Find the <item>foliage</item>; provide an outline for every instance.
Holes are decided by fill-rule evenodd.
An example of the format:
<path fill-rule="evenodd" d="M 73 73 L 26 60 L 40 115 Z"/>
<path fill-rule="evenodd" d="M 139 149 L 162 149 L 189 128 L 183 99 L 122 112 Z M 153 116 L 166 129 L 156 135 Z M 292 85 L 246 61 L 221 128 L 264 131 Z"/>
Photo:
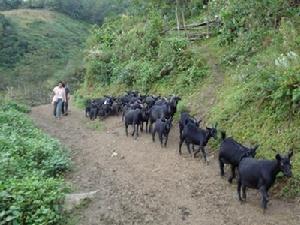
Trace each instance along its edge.
<path fill-rule="evenodd" d="M 220 30 L 219 40 L 221 45 L 231 45 L 232 49 L 226 56 L 224 61 L 227 63 L 232 63 L 238 61 L 243 62 L 248 57 L 258 52 L 263 46 L 265 38 L 269 36 L 269 31 L 272 29 L 277 29 L 281 22 L 281 18 L 291 16 L 297 14 L 297 10 L 289 1 L 281 0 L 246 1 L 232 0 L 228 1 L 221 0 L 217 1 L 210 1 L 211 16 L 219 16 L 223 24 Z"/>
<path fill-rule="evenodd" d="M 223 129 L 227 131 L 236 138 L 243 142 L 258 143 L 261 145 L 258 155 L 264 158 L 273 159 L 276 152 L 287 152 L 290 148 L 294 149 L 295 153 L 293 161 L 293 171 L 295 176 L 287 182 L 282 190 L 282 194 L 286 196 L 300 196 L 300 191 L 299 186 L 300 182 L 299 171 L 300 173 L 299 142 L 300 138 L 298 130 L 300 122 L 299 117 L 300 75 L 299 71 L 300 61 L 299 57 L 300 51 L 296 44 L 300 34 L 298 21 L 292 17 L 290 19 L 282 22 L 277 33 L 273 33 L 268 47 L 258 53 L 254 56 L 247 58 L 248 63 L 239 64 L 235 67 L 228 70 L 228 77 L 222 90 L 220 90 L 218 103 L 213 107 L 210 117 L 210 121 L 218 121 L 223 125 Z"/>
<path fill-rule="evenodd" d="M 0 224 L 59 224 L 63 221 L 63 216 L 61 212 L 61 202 L 67 189 L 59 176 L 70 167 L 70 162 L 69 157 L 56 140 L 50 138 L 41 132 L 39 129 L 35 128 L 32 122 L 23 112 L 28 111 L 25 107 L 13 103 L 9 103 L 2 106 L 0 110 L 0 171 Z"/>
<path fill-rule="evenodd" d="M 6 111 L 15 110 L 22 113 L 29 113 L 31 111 L 29 107 L 26 105 L 25 105 L 11 101 L 3 103 L 0 106 L 0 110 L 2 111 Z"/>
<path fill-rule="evenodd" d="M 75 88 L 80 81 L 83 73 L 82 50 L 84 48 L 85 40 L 88 34 L 89 24 L 81 22 L 75 21 L 63 15 L 54 12 L 35 10 L 23 10 L 4 11 L 0 16 L 0 70 L 1 76 L 0 91 L 6 91 L 8 87 L 14 87 L 16 95 L 21 90 L 23 97 L 31 98 L 34 101 L 40 102 L 39 97 L 42 94 L 34 92 L 44 91 L 47 96 L 50 89 L 58 80 L 68 79 L 71 89 Z"/>
<path fill-rule="evenodd" d="M 23 0 L 0 0 L 0 10 L 6 10 L 15 9 L 21 6 L 23 2 Z"/>
<path fill-rule="evenodd" d="M 151 11 L 147 17 L 148 19 L 143 25 L 139 17 L 121 16 L 106 22 L 99 28 L 95 27 L 88 42 L 90 49 L 86 59 L 87 65 L 87 73 L 85 77 L 85 82 L 86 88 L 96 89 L 100 86 L 122 84 L 135 89 L 145 92 L 154 91 L 156 84 L 160 83 L 177 82 L 178 85 L 167 90 L 171 92 L 181 93 L 197 84 L 207 73 L 207 68 L 205 65 L 205 60 L 201 57 L 197 58 L 197 54 L 189 49 L 189 43 L 187 39 L 182 37 L 169 37 L 162 34 L 163 29 L 162 18 L 160 14 L 155 11 Z"/>

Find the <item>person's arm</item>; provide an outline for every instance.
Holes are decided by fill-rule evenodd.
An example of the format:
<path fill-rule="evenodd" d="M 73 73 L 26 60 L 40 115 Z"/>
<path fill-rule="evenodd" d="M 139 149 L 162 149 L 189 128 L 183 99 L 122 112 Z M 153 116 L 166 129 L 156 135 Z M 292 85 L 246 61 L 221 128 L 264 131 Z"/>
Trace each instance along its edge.
<path fill-rule="evenodd" d="M 53 96 L 52 97 L 52 104 L 54 104 L 54 100 L 56 95 L 56 87 L 54 87 L 52 91 Z"/>

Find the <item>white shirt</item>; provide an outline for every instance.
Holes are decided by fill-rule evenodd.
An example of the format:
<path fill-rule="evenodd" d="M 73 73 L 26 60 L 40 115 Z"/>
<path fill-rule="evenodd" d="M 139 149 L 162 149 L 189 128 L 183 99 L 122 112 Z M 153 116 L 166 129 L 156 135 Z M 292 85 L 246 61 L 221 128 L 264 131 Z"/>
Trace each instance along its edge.
<path fill-rule="evenodd" d="M 55 94 L 54 98 L 57 100 L 58 99 L 63 99 L 61 100 L 66 101 L 65 88 L 61 87 L 61 88 L 58 86 L 56 86 L 53 90 L 54 94 Z"/>

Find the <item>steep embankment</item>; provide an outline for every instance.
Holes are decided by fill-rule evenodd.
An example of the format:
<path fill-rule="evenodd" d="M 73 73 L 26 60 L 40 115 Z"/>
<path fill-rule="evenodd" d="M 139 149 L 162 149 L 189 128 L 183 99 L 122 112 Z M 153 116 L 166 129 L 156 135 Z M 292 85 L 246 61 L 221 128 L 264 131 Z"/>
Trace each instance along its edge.
<path fill-rule="evenodd" d="M 294 149 L 293 166 L 294 177 L 288 181 L 281 180 L 279 193 L 288 197 L 299 196 L 300 172 L 299 136 L 300 72 L 300 25 L 297 5 L 291 5 L 286 3 L 284 8 L 278 0 L 276 5 L 268 1 L 258 2 L 244 1 L 243 3 L 231 1 L 224 5 L 222 0 L 209 3 L 208 9 L 205 7 L 198 12 L 198 16 L 188 16 L 188 22 L 185 28 L 181 27 L 180 31 L 176 31 L 175 20 L 161 16 L 168 11 L 172 15 L 173 6 L 169 5 L 169 10 L 163 11 L 158 6 L 155 11 L 150 6 L 146 15 L 125 15 L 106 21 L 102 27 L 94 29 L 89 39 L 86 64 L 87 71 L 84 84 L 77 94 L 77 102 L 82 104 L 86 98 L 98 97 L 105 94 L 121 95 L 125 90 L 132 89 L 138 90 L 143 93 L 167 95 L 174 94 L 180 95 L 183 99 L 178 106 L 178 113 L 188 107 L 192 113 L 202 118 L 204 125 L 219 122 L 219 128 L 240 142 L 249 145 L 259 144 L 258 158 L 274 159 L 276 154 L 286 152 L 290 149 Z M 214 149 L 217 149 L 218 143 L 214 143 Z M 197 38 L 190 32 L 197 33 Z"/>
<path fill-rule="evenodd" d="M 89 32 L 90 25 L 86 23 L 75 20 L 61 14 L 55 12 L 44 10 L 36 10 L 23 9 L 19 10 L 5 11 L 0 12 L 0 70 L 1 78 L 0 91 L 5 90 L 7 86 L 22 86 L 22 92 L 28 92 L 28 98 L 34 98 L 37 93 L 32 94 L 31 87 L 46 88 L 57 79 L 68 79 L 72 82 L 77 82 L 82 72 L 82 50 Z"/>

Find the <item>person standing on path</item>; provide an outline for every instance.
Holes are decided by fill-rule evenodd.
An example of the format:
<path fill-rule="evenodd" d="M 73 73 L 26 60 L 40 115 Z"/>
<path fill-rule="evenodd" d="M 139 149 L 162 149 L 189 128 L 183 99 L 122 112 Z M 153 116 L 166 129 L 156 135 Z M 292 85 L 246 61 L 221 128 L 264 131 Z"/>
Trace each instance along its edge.
<path fill-rule="evenodd" d="M 68 114 L 68 108 L 69 104 L 68 106 L 70 95 L 69 97 L 70 90 L 67 82 L 64 82 L 63 85 L 65 89 L 66 102 L 65 100 L 64 105 L 64 115 L 67 116 Z"/>
<path fill-rule="evenodd" d="M 65 115 L 65 103 L 63 100 L 62 105 L 62 115 Z M 65 84 L 63 80 L 62 82 L 62 86 L 65 90 Z"/>
<path fill-rule="evenodd" d="M 66 100 L 65 89 L 63 86 L 63 85 L 62 81 L 60 81 L 57 86 L 53 89 L 54 97 L 54 98 L 56 101 L 56 113 L 55 115 L 57 119 L 61 119 L 62 113 L 62 108 L 63 102 L 67 101 Z"/>

